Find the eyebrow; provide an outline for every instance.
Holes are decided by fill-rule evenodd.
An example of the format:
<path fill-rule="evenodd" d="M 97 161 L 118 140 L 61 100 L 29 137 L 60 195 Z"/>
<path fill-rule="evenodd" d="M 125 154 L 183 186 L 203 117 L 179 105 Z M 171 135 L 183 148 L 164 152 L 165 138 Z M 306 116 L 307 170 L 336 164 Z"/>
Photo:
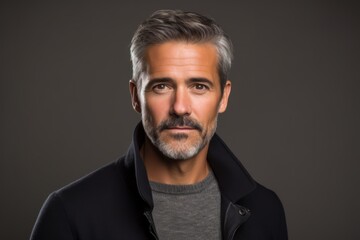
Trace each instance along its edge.
<path fill-rule="evenodd" d="M 170 78 L 166 77 L 164 78 L 156 78 L 150 79 L 148 83 L 145 87 L 145 90 L 148 90 L 153 86 L 160 83 L 169 83 L 174 82 L 174 80 Z"/>

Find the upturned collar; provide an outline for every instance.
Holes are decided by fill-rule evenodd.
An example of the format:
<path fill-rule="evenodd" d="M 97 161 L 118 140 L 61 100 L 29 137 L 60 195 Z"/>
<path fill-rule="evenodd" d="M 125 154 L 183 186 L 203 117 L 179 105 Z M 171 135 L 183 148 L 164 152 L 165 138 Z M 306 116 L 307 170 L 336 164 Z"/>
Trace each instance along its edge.
<path fill-rule="evenodd" d="M 251 192 L 256 188 L 256 184 L 245 168 L 217 134 L 214 134 L 209 144 L 207 159 L 217 180 L 222 196 L 235 203 Z M 140 148 L 144 142 L 145 138 L 145 132 L 141 121 L 136 127 L 133 134 L 133 139 L 131 144 L 125 157 L 125 161 L 126 165 L 129 169 L 129 175 L 135 177 L 135 181 L 138 192 L 140 196 L 145 203 L 148 210 L 153 210 L 153 203 L 152 194 L 144 163 L 140 155 Z"/>

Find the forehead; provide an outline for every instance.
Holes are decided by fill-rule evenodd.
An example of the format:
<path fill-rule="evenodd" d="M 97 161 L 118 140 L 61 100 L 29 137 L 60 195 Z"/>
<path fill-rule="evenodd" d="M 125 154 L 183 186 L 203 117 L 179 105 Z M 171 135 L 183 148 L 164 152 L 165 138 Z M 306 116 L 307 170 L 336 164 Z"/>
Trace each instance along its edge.
<path fill-rule="evenodd" d="M 207 75 L 201 77 L 207 77 L 213 79 L 218 79 L 217 64 L 217 52 L 213 43 L 191 43 L 179 41 L 170 41 L 163 43 L 149 46 L 145 55 L 150 77 L 164 77 L 163 75 L 175 75 L 184 77 L 188 77 L 188 75 Z M 165 76 L 170 77 L 172 76 Z"/>

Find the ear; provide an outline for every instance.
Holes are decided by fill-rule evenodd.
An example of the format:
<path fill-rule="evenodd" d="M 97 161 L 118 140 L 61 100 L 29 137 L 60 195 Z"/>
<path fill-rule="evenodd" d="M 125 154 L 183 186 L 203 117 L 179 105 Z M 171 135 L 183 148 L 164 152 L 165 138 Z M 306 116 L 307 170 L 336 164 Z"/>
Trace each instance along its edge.
<path fill-rule="evenodd" d="M 139 113 L 141 113 L 141 107 L 138 95 L 138 90 L 136 82 L 134 80 L 130 80 L 129 83 L 129 88 L 131 97 L 132 105 L 135 111 Z"/>
<path fill-rule="evenodd" d="M 221 113 L 225 112 L 226 108 L 227 108 L 228 100 L 230 95 L 231 89 L 231 82 L 228 80 L 227 80 L 225 85 L 223 91 L 222 99 L 221 99 L 218 112 Z"/>

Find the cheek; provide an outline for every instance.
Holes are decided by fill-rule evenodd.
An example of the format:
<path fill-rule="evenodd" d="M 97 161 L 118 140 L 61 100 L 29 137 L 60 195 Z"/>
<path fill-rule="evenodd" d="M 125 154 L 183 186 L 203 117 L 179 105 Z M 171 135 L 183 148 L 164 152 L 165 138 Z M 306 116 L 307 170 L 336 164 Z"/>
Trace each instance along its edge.
<path fill-rule="evenodd" d="M 196 101 L 196 103 L 193 108 L 194 111 L 199 118 L 199 120 L 208 125 L 212 124 L 216 117 L 217 117 L 218 111 L 219 103 L 218 99 L 208 98 L 204 98 L 206 99 L 198 99 L 198 101 Z"/>
<path fill-rule="evenodd" d="M 144 106 L 146 110 L 146 114 L 151 116 L 152 121 L 156 124 L 158 124 L 166 118 L 168 114 L 168 108 L 166 99 L 156 98 L 147 98 L 145 103 Z"/>

